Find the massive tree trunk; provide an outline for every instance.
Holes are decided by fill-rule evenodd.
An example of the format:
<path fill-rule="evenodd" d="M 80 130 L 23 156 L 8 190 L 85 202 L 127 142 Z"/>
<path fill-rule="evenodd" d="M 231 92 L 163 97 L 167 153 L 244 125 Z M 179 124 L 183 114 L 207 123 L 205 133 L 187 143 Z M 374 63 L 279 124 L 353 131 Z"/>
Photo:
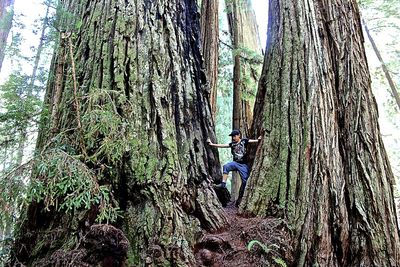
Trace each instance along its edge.
<path fill-rule="evenodd" d="M 395 182 L 379 131 L 377 107 L 371 89 L 371 83 L 364 48 L 359 12 L 356 1 L 312 1 L 270 0 L 269 25 L 265 61 L 255 106 L 254 129 L 260 133 L 262 128 L 265 132 L 263 142 L 259 147 L 240 212 L 263 216 L 270 214 L 285 216 L 293 230 L 293 241 L 296 249 L 298 266 L 400 266 L 399 235 L 393 196 L 393 186 Z"/>
<path fill-rule="evenodd" d="M 212 114 L 215 119 L 215 115 L 217 108 L 217 89 L 218 67 L 218 60 L 219 52 L 218 54 L 219 42 L 219 32 L 218 9 L 218 0 L 203 0 L 201 4 L 201 28 L 202 50 L 202 54 L 204 59 L 207 77 L 207 80 L 209 84 L 210 94 L 210 101 Z"/>
<path fill-rule="evenodd" d="M 33 179 L 49 185 L 65 186 L 60 182 L 75 184 L 83 180 L 91 185 L 85 194 L 93 194 L 92 198 L 97 198 L 102 186 L 108 186 L 111 200 L 106 203 L 114 208 L 104 206 L 106 198 L 100 197 L 100 205 L 95 201 L 68 212 L 59 207 L 67 202 L 73 192 L 68 190 L 55 198 L 54 203 L 49 202 L 51 195 L 42 200 L 38 197 L 29 207 L 27 216 L 13 250 L 15 258 L 28 265 L 44 265 L 52 260 L 61 261 L 77 257 L 85 263 L 105 262 L 111 259 L 116 266 L 124 260 L 125 254 L 118 248 L 126 246 L 109 241 L 102 247 L 89 249 L 86 234 L 97 236 L 104 231 L 114 238 L 121 237 L 121 231 L 99 230 L 93 226 L 95 220 L 116 219 L 108 216 L 116 206 L 121 210 L 121 216 L 113 225 L 122 230 L 130 244 L 127 265 L 132 266 L 156 265 L 171 266 L 183 266 L 194 265 L 193 245 L 203 229 L 214 231 L 226 225 L 226 218 L 210 184 L 210 178 L 219 178 L 220 166 L 217 155 L 204 144 L 207 137 L 214 138 L 214 133 L 205 75 L 202 65 L 199 36 L 200 31 L 195 0 L 131 1 L 82 1 L 64 0 L 63 4 L 68 15 L 76 15 L 78 23 L 69 23 L 79 26 L 75 35 L 63 34 L 58 51 L 52 63 L 52 73 L 46 96 L 47 113 L 59 117 L 44 120 L 38 142 L 38 149 L 42 158 L 37 167 Z M 66 181 L 62 175 L 64 170 L 68 173 Z"/>
<path fill-rule="evenodd" d="M 256 55 L 261 56 L 261 48 L 257 24 L 254 11 L 249 0 L 242 1 L 236 0 L 225 0 L 227 10 L 228 20 L 231 38 L 234 50 L 233 53 L 234 61 L 233 80 L 233 120 L 232 124 L 233 128 L 241 130 L 242 134 L 248 138 L 253 117 L 252 112 L 254 104 L 254 97 L 252 97 L 255 93 L 260 74 L 261 63 L 257 63 Z M 232 200 L 237 199 L 241 182 L 239 175 L 235 172 L 232 177 Z"/>
<path fill-rule="evenodd" d="M 1 72 L 2 64 L 4 59 L 7 42 L 8 35 L 11 28 L 12 24 L 13 15 L 14 13 L 12 8 L 14 3 L 14 0 L 0 0 L 0 70 Z"/>

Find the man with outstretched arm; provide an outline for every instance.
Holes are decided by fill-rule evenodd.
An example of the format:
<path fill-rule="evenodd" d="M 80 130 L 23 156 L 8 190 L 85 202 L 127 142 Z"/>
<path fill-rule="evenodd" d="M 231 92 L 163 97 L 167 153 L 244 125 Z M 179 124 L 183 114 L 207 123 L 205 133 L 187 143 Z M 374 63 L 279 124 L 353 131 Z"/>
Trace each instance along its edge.
<path fill-rule="evenodd" d="M 240 175 L 242 181 L 241 186 L 239 192 L 238 200 L 236 202 L 236 207 L 240 204 L 249 175 L 249 171 L 247 151 L 247 145 L 250 143 L 258 143 L 261 138 L 261 136 L 257 139 L 252 139 L 242 138 L 241 134 L 239 130 L 234 130 L 228 135 L 232 137 L 232 142 L 228 144 L 215 144 L 208 138 L 206 142 L 212 147 L 223 148 L 231 148 L 231 152 L 233 156 L 233 161 L 226 163 L 223 167 L 223 179 L 221 184 L 216 185 L 216 187 L 221 188 L 226 188 L 226 182 L 228 178 L 228 173 L 232 171 L 238 171 Z"/>

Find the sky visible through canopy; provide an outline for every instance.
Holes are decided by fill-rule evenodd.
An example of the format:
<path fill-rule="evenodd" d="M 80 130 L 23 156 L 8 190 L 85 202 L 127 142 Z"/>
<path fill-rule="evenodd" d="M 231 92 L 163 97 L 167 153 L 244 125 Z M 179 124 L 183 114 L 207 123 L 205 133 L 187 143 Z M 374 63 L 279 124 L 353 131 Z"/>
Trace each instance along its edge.
<path fill-rule="evenodd" d="M 34 57 L 35 49 L 38 45 L 41 25 L 38 19 L 45 15 L 46 7 L 42 4 L 43 0 L 32 0 L 28 1 L 22 0 L 15 0 L 15 12 L 16 18 L 25 28 L 16 30 L 14 26 L 9 37 L 9 44 L 13 34 L 20 33 L 22 38 L 21 47 L 21 52 L 23 56 L 30 57 Z M 268 16 L 268 0 L 252 0 L 252 4 L 255 11 L 259 27 L 260 39 L 262 46 L 264 47 L 266 43 L 267 24 Z M 3 64 L 3 68 L 0 75 L 0 83 L 3 83 L 12 71 L 16 69 L 20 69 L 29 73 L 31 72 L 32 66 L 26 63 L 20 63 L 21 65 L 16 62 L 11 62 L 10 57 L 6 57 Z M 49 58 L 47 61 L 40 64 L 45 66 L 48 62 Z M 35 30 L 36 34 L 33 34 Z M 223 1 L 219 0 L 223 3 Z"/>

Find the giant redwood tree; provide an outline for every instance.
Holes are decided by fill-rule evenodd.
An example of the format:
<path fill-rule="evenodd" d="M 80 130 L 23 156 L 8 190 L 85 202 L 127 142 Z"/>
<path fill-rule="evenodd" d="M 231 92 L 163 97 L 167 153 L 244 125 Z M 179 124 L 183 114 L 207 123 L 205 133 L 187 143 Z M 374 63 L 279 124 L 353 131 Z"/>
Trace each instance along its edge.
<path fill-rule="evenodd" d="M 218 158 L 210 148 L 204 146 L 206 138 L 214 134 L 205 76 L 200 50 L 200 30 L 195 0 L 130 1 L 90 1 L 62 0 L 60 11 L 60 42 L 52 63 L 52 71 L 45 101 L 47 108 L 43 118 L 37 148 L 37 162 L 33 173 L 30 205 L 13 249 L 14 260 L 28 265 L 42 266 L 67 263 L 77 267 L 87 264 L 121 264 L 127 255 L 127 266 L 161 265 L 166 266 L 194 266 L 193 245 L 203 229 L 216 230 L 226 224 L 224 213 L 210 185 L 210 179 L 218 176 L 220 172 Z M 107 222 L 112 222 L 113 227 L 101 224 Z"/>
<path fill-rule="evenodd" d="M 293 240 L 296 252 L 296 265 L 304 266 L 400 266 L 400 252 L 399 235 L 393 196 L 394 179 L 379 131 L 377 107 L 372 92 L 361 27 L 359 11 L 355 0 L 312 1 L 270 0 L 269 25 L 265 61 L 255 106 L 254 131 L 264 130 L 264 139 L 257 152 L 241 211 L 247 213 L 258 215 L 276 214 L 286 217 L 293 232 Z"/>

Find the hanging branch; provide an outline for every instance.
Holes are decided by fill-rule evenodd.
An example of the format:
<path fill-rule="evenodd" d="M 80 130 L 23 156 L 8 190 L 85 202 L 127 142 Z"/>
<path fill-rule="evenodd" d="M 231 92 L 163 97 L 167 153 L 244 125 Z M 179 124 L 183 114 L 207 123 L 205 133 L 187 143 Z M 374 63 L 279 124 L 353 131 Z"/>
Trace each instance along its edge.
<path fill-rule="evenodd" d="M 76 75 L 75 64 L 73 54 L 73 46 L 72 42 L 71 33 L 70 33 L 67 38 L 68 38 L 69 50 L 70 54 L 71 66 L 73 82 L 74 108 L 75 106 L 77 121 L 77 128 L 79 132 L 80 138 L 80 147 L 84 156 L 85 159 L 87 159 L 87 155 L 85 146 L 84 141 L 80 116 L 80 108 L 77 95 L 77 86 Z"/>
<path fill-rule="evenodd" d="M 249 58 L 244 56 L 239 53 L 239 57 L 244 60 L 248 62 L 248 63 L 257 64 L 261 64 L 263 63 L 263 59 L 261 58 L 262 59 L 253 58 Z M 219 38 L 219 42 L 226 46 L 227 47 L 234 51 L 239 49 L 235 49 L 232 45 L 229 45 L 229 44 L 225 42 L 220 39 Z"/>

